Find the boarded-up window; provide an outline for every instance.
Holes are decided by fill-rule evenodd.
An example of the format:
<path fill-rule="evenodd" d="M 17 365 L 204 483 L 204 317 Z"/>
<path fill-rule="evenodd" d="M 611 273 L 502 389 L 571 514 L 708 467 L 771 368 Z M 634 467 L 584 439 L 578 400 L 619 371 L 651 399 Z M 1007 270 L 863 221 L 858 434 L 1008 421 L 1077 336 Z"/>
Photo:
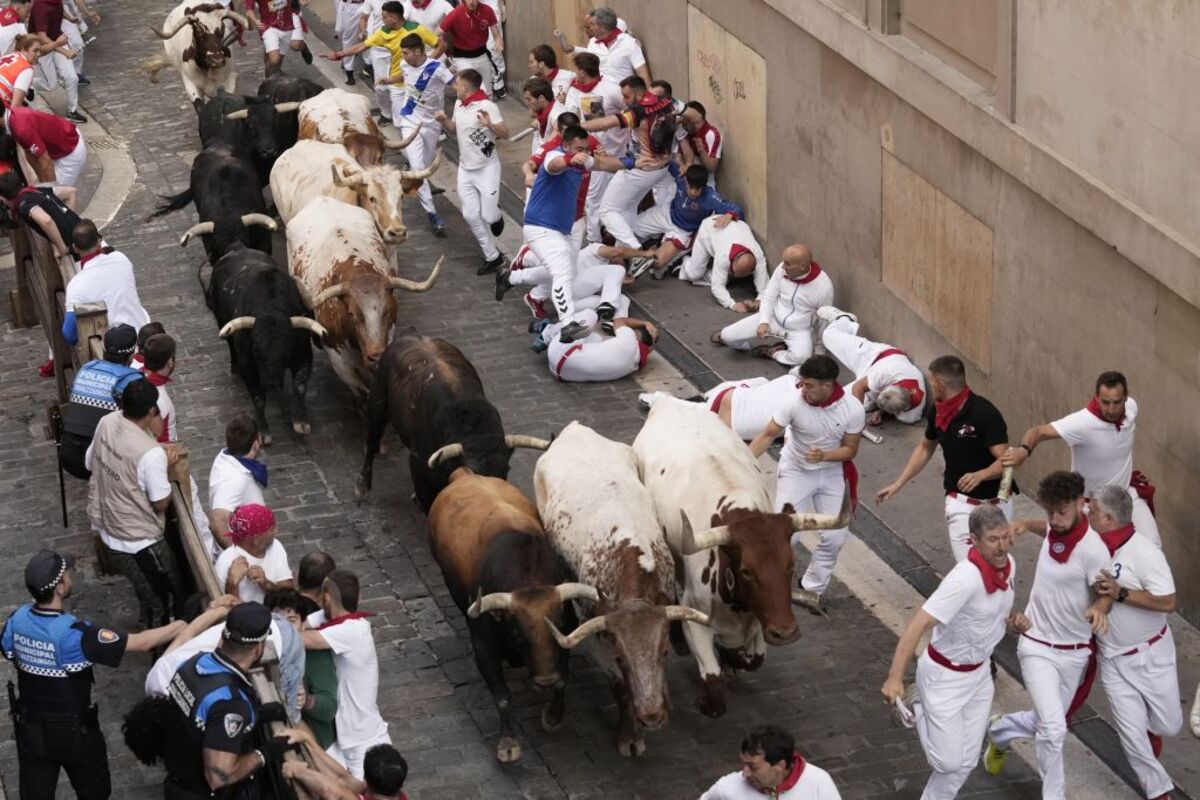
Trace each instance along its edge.
<path fill-rule="evenodd" d="M 990 344 L 993 284 L 993 230 L 884 149 L 882 173 L 882 276 L 884 285 L 986 373 L 990 373 Z"/>
<path fill-rule="evenodd" d="M 689 4 L 688 11 L 688 27 L 690 51 L 689 97 L 705 105 L 708 120 L 722 131 L 726 142 L 717 177 L 717 190 L 746 209 L 749 223 L 761 239 L 767 238 L 767 204 L 766 139 L 765 135 L 767 78 L 764 59 L 705 14 Z"/>

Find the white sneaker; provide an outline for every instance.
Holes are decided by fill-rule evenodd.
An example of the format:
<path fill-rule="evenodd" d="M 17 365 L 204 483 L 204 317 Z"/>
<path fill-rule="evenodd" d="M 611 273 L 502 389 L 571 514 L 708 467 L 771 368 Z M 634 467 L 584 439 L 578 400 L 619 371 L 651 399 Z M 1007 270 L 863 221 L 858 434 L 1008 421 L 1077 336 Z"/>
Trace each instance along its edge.
<path fill-rule="evenodd" d="M 693 285 L 703 287 L 707 287 L 711 285 L 711 270 L 707 270 L 703 276 L 696 280 L 692 281 Z"/>
<path fill-rule="evenodd" d="M 854 320 L 854 315 L 842 311 L 835 306 L 830 305 L 826 305 L 818 308 L 814 314 L 817 318 L 827 323 L 830 323 L 843 316 L 847 316 Z"/>

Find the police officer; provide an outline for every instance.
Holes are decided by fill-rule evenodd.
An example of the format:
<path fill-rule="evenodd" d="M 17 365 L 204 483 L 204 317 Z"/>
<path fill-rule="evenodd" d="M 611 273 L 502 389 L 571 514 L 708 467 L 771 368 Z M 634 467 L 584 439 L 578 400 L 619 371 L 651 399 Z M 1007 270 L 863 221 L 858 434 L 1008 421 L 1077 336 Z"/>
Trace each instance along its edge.
<path fill-rule="evenodd" d="M 6 622 L 0 637 L 0 651 L 16 665 L 19 701 L 10 682 L 8 686 L 18 752 L 20 795 L 24 800 L 54 800 L 60 768 L 65 770 L 79 800 L 103 800 L 110 796 L 111 788 L 105 741 L 98 725 L 98 707 L 91 703 L 92 664 L 117 667 L 126 651 L 146 652 L 165 644 L 185 628 L 182 621 L 139 633 L 129 634 L 81 620 L 63 611 L 65 600 L 71 596 L 73 558 L 42 549 L 25 567 L 25 583 L 35 602 L 19 607 Z"/>
<path fill-rule="evenodd" d="M 172 732 L 166 737 L 164 759 L 168 770 L 164 789 L 167 800 L 206 800 L 211 797 L 233 800 L 259 797 L 254 781 L 255 772 L 269 763 L 281 764 L 282 754 L 297 738 L 296 734 L 271 738 L 260 744 L 255 731 L 268 709 L 261 707 L 248 673 L 262 658 L 272 617 L 270 612 L 262 603 L 252 602 L 236 605 L 228 615 L 217 651 L 198 653 L 178 668 L 167 691 L 178 710 Z M 272 704 L 277 715 L 275 719 L 283 720 L 282 706 Z"/>
<path fill-rule="evenodd" d="M 68 404 L 63 416 L 63 432 L 59 448 L 59 459 L 64 470 L 85 481 L 90 478 L 90 472 L 85 465 L 85 455 L 100 419 L 118 408 L 116 399 L 129 383 L 141 377 L 141 373 L 129 366 L 137 345 L 137 332 L 130 325 L 122 324 L 108 329 L 103 338 L 104 358 L 89 361 L 80 368 L 72 385 Z"/>

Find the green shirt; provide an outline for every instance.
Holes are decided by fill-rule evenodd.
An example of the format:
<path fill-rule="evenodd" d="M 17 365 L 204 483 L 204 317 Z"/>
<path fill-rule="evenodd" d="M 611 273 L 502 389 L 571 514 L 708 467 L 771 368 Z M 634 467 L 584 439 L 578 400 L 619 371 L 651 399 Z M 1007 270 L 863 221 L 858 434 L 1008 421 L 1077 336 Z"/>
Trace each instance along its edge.
<path fill-rule="evenodd" d="M 313 703 L 311 708 L 303 710 L 301 714 L 303 721 L 309 725 L 321 747 L 327 749 L 334 743 L 336 736 L 334 721 L 337 709 L 337 677 L 332 650 L 307 650 L 304 679 L 305 688 Z"/>

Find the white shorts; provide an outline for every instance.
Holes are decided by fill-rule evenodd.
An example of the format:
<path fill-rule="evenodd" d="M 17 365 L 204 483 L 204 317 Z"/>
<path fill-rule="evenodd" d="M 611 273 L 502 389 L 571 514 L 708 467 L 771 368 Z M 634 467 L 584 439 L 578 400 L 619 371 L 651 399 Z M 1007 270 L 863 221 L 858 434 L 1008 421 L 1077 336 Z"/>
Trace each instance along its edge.
<path fill-rule="evenodd" d="M 274 52 L 278 52 L 283 49 L 284 42 L 291 41 L 303 41 L 303 32 L 299 27 L 295 28 L 291 31 L 285 31 L 270 27 L 261 33 L 264 51 L 268 53 Z"/>
<path fill-rule="evenodd" d="M 57 185 L 70 186 L 76 186 L 86 164 L 87 156 L 87 148 L 84 138 L 81 132 L 77 145 L 72 152 L 61 158 L 53 161 L 55 172 L 55 181 Z"/>
<path fill-rule="evenodd" d="M 344 767 L 352 775 L 360 781 L 363 777 L 363 761 L 368 750 L 379 744 L 393 744 L 390 735 L 385 731 L 381 736 L 369 742 L 351 747 L 340 747 L 336 741 L 325 751 L 328 755 Z"/>

